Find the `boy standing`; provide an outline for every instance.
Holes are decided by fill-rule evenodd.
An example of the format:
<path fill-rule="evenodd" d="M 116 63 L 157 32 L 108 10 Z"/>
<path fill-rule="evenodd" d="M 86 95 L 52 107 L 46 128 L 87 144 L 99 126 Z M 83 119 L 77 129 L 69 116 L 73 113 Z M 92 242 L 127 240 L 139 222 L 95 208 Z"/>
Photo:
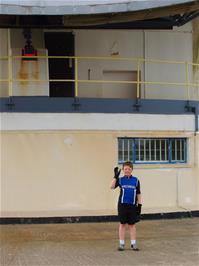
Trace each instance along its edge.
<path fill-rule="evenodd" d="M 136 245 L 136 228 L 135 223 L 139 222 L 140 218 L 141 210 L 141 200 L 140 183 L 137 177 L 132 176 L 133 166 L 132 162 L 125 162 L 123 165 L 124 176 L 119 177 L 121 171 L 116 166 L 114 169 L 114 177 L 111 183 L 111 189 L 116 189 L 119 185 L 120 189 L 120 194 L 118 202 L 118 214 L 120 223 L 119 228 L 119 246 L 118 250 L 123 252 L 125 245 L 125 230 L 127 223 L 128 225 L 131 242 L 131 249 L 135 251 L 139 251 Z"/>

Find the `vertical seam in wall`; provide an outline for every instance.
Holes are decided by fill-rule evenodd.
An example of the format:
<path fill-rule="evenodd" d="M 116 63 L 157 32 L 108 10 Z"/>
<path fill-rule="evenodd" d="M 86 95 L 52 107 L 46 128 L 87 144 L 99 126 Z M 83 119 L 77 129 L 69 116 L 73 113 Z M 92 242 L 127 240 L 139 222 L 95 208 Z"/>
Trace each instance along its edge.
<path fill-rule="evenodd" d="M 145 30 L 143 30 L 143 58 L 146 59 L 146 37 Z M 143 67 L 143 78 L 145 82 L 146 80 L 146 76 L 145 71 L 146 73 L 145 69 L 146 69 L 145 65 L 146 67 L 146 63 L 144 60 Z M 143 92 L 144 100 L 146 97 L 146 93 L 145 89 L 146 85 L 144 82 Z"/>

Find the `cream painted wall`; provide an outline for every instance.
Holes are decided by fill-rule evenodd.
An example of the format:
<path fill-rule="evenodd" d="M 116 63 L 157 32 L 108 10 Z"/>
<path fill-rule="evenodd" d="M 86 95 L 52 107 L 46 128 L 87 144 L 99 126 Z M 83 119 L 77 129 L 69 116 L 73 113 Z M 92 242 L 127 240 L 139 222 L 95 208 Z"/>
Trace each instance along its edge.
<path fill-rule="evenodd" d="M 112 162 L 116 160 L 113 156 L 112 151 L 115 144 L 112 136 L 101 134 L 65 132 L 18 132 L 14 133 L 3 133 L 2 138 L 3 142 L 2 147 L 2 183 L 2 211 L 8 215 L 36 215 L 38 214 L 42 216 L 49 215 L 55 215 L 59 213 L 66 215 L 83 213 L 88 214 L 99 210 L 112 209 L 112 207 L 115 196 L 110 193 L 109 186 L 112 174 Z"/>
<path fill-rule="evenodd" d="M 146 136 L 176 136 L 176 132 L 154 132 L 112 131 L 72 131 L 68 130 L 58 131 L 35 131 L 3 131 L 1 135 L 2 144 L 1 151 L 1 217 L 21 216 L 23 217 L 52 216 L 61 215 L 65 216 L 74 215 L 96 215 L 115 214 L 116 210 L 118 191 L 110 190 L 109 186 L 113 173 L 113 168 L 117 162 L 117 138 L 127 136 L 131 137 Z M 187 133 L 183 132 L 179 136 L 188 136 L 190 141 L 189 150 L 189 160 L 187 164 L 179 166 L 157 165 L 135 166 L 134 175 L 139 177 L 141 182 L 143 198 L 144 212 L 148 209 L 152 211 L 176 208 L 196 209 L 198 202 L 198 180 L 199 176 L 196 172 L 197 163 L 196 156 L 193 151 L 194 142 L 196 138 L 193 133 Z"/>

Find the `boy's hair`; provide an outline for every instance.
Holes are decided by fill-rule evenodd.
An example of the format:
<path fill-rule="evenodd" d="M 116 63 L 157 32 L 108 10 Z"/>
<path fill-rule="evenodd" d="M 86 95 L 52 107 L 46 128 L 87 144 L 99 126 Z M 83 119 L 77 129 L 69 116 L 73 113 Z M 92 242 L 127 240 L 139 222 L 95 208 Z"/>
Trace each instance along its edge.
<path fill-rule="evenodd" d="M 123 168 L 126 166 L 128 166 L 133 169 L 133 164 L 129 161 L 127 161 L 123 163 Z"/>

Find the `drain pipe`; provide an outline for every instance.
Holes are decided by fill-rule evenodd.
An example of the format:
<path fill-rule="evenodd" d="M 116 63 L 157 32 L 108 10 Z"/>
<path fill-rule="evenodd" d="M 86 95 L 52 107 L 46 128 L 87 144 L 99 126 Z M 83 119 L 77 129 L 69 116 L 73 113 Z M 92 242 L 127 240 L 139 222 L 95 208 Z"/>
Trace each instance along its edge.
<path fill-rule="evenodd" d="M 190 112 L 194 114 L 195 118 L 195 127 L 194 134 L 196 137 L 196 133 L 198 130 L 198 121 L 197 108 L 195 106 L 191 106 L 188 100 L 187 103 L 185 106 L 185 110 L 186 112 Z"/>

